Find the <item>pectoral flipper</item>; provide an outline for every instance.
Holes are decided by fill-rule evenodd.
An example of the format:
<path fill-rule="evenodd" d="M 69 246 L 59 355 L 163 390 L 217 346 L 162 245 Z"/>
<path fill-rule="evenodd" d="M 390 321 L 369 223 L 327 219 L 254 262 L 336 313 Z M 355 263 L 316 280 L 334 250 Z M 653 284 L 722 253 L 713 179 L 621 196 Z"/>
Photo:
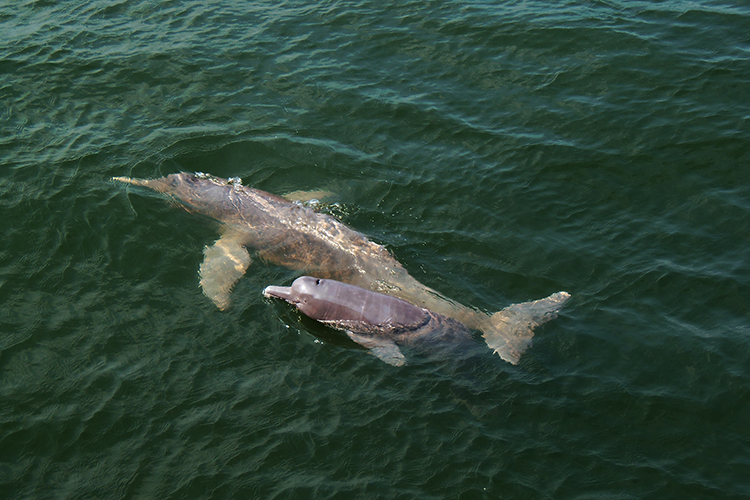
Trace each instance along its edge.
<path fill-rule="evenodd" d="M 362 335 L 347 331 L 347 335 L 354 341 L 370 350 L 369 352 L 388 364 L 395 366 L 402 366 L 406 363 L 405 358 L 396 344 L 392 341 L 388 339 L 379 337 L 373 337 Z"/>
<path fill-rule="evenodd" d="M 243 235 L 238 232 L 228 231 L 211 246 L 204 249 L 204 260 L 200 266 L 200 284 L 205 295 L 211 299 L 219 309 L 224 310 L 228 308 L 231 302 L 229 296 L 234 285 L 245 273 L 251 261 L 249 254 L 243 244 Z"/>

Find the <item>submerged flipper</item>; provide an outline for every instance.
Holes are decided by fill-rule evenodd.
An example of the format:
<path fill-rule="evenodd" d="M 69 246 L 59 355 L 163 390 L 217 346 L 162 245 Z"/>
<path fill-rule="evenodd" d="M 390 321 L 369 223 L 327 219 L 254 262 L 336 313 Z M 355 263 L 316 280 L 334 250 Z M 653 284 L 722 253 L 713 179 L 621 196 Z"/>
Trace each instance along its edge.
<path fill-rule="evenodd" d="M 570 298 L 570 294 L 566 292 L 557 292 L 544 299 L 512 305 L 492 315 L 489 319 L 489 323 L 482 328 L 484 338 L 489 347 L 493 349 L 501 358 L 513 364 L 518 364 L 521 355 L 531 343 L 535 327 L 555 318 L 562 305 Z"/>
<path fill-rule="evenodd" d="M 244 274 L 251 261 L 249 254 L 243 245 L 243 234 L 236 231 L 228 231 L 212 246 L 204 248 L 204 260 L 200 266 L 200 284 L 205 295 L 211 299 L 219 309 L 224 310 L 228 308 L 231 302 L 229 296 L 234 285 Z"/>
<path fill-rule="evenodd" d="M 347 331 L 347 335 L 354 341 L 363 346 L 370 349 L 370 353 L 387 363 L 394 366 L 402 366 L 406 363 L 405 358 L 395 343 L 388 339 L 377 337 L 366 336 Z"/>
<path fill-rule="evenodd" d="M 318 200 L 331 197 L 335 194 L 330 192 L 320 190 L 322 191 L 296 191 L 283 195 L 282 197 L 287 200 L 293 202 L 297 202 L 306 203 L 312 200 Z"/>

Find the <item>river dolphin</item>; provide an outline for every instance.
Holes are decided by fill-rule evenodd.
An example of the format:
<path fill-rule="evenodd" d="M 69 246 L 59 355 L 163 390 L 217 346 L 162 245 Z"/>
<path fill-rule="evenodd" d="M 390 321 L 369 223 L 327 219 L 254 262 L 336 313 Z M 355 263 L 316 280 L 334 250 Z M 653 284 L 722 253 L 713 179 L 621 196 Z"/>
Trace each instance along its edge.
<path fill-rule="evenodd" d="M 332 279 L 396 297 L 415 305 L 456 320 L 473 329 L 481 331 L 487 344 L 506 361 L 516 365 L 533 338 L 533 328 L 538 324 L 524 310 L 511 306 L 491 315 L 450 300 L 414 279 L 392 255 L 389 251 L 331 217 L 278 196 L 242 185 L 238 178 L 224 179 L 201 173 L 178 173 L 155 179 L 140 179 L 114 176 L 113 180 L 148 188 L 171 197 L 188 211 L 204 215 L 221 222 L 221 237 L 212 245 L 204 248 L 204 258 L 199 271 L 202 290 L 221 310 L 229 308 L 231 288 L 244 274 L 252 260 L 247 248 L 253 248 L 260 259 L 322 278 Z M 566 292 L 559 292 L 539 303 L 554 299 L 561 303 L 570 297 Z"/>
<path fill-rule="evenodd" d="M 304 276 L 296 279 L 290 287 L 268 286 L 262 291 L 265 297 L 282 299 L 293 305 L 306 316 L 339 330 L 343 330 L 352 340 L 368 349 L 375 356 L 391 365 L 402 367 L 406 362 L 399 346 L 413 346 L 429 352 L 446 352 L 464 350 L 469 345 L 474 345 L 470 329 L 457 320 L 415 305 L 397 298 L 333 280 Z M 552 319 L 567 298 L 564 294 L 558 293 L 540 301 L 513 305 L 513 314 L 520 315 L 538 325 Z"/>

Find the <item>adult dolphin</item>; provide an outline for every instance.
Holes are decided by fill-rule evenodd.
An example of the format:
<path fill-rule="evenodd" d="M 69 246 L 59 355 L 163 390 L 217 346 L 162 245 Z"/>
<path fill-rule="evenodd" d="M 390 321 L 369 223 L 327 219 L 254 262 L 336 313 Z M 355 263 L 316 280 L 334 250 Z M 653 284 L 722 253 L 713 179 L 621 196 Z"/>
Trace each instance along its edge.
<path fill-rule="evenodd" d="M 178 173 L 155 179 L 139 179 L 114 176 L 115 181 L 146 187 L 167 195 L 179 202 L 186 210 L 207 216 L 222 223 L 221 236 L 214 244 L 204 249 L 205 258 L 200 267 L 200 283 L 204 293 L 222 310 L 229 308 L 231 288 L 245 272 L 251 261 L 247 248 L 253 248 L 261 259 L 322 278 L 333 279 L 400 298 L 418 306 L 457 320 L 469 327 L 481 331 L 488 345 L 506 361 L 516 365 L 533 338 L 533 326 L 523 319 L 519 320 L 512 309 L 505 309 L 492 315 L 456 303 L 414 279 L 386 249 L 331 217 L 269 193 L 243 186 L 236 178 L 227 180 L 202 173 Z"/>
<path fill-rule="evenodd" d="M 352 340 L 369 349 L 370 353 L 389 364 L 400 367 L 407 362 L 399 347 L 412 346 L 432 354 L 466 351 L 468 347 L 474 345 L 470 330 L 461 322 L 397 298 L 333 280 L 304 276 L 296 279 L 290 287 L 268 286 L 262 291 L 265 297 L 282 299 L 293 305 L 308 317 L 345 332 Z M 556 313 L 569 296 L 562 292 L 541 300 L 508 306 L 504 311 L 518 323 L 523 322 L 523 327 L 530 329 L 556 317 Z"/>

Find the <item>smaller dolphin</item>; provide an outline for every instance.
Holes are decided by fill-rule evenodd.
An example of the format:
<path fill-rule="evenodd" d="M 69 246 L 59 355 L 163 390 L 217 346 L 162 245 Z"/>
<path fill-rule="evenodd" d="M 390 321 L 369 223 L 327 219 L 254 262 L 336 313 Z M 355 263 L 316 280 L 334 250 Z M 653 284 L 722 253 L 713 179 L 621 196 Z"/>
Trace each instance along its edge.
<path fill-rule="evenodd" d="M 291 287 L 267 286 L 262 293 L 269 298 L 280 298 L 290 303 L 308 317 L 340 330 L 344 330 L 353 341 L 369 349 L 371 353 L 388 364 L 402 367 L 406 362 L 398 346 L 413 346 L 431 351 L 436 349 L 458 350 L 461 344 L 475 344 L 470 329 L 462 323 L 449 317 L 412 304 L 404 300 L 333 280 L 304 276 L 295 280 Z M 564 292 L 559 292 L 541 300 L 512 305 L 502 311 L 511 331 L 525 332 L 556 317 L 555 313 L 570 296 Z"/>

